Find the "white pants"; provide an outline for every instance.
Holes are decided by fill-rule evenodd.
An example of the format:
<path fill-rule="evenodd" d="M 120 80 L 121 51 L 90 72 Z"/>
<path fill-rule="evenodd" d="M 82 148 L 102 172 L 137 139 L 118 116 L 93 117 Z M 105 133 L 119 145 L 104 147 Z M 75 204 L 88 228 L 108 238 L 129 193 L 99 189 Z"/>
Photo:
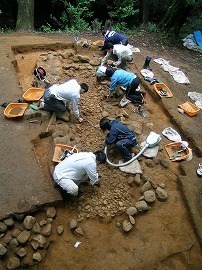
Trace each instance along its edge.
<path fill-rule="evenodd" d="M 53 177 L 56 183 L 64 190 L 66 190 L 66 192 L 74 196 L 77 196 L 78 194 L 78 189 L 79 189 L 77 184 L 72 180 L 68 178 L 63 178 L 59 180 L 58 179 L 54 171 L 53 176 Z M 84 182 L 89 178 L 87 177 L 83 177 L 85 178 L 80 181 L 78 181 L 78 184 L 82 183 L 80 182 Z"/>

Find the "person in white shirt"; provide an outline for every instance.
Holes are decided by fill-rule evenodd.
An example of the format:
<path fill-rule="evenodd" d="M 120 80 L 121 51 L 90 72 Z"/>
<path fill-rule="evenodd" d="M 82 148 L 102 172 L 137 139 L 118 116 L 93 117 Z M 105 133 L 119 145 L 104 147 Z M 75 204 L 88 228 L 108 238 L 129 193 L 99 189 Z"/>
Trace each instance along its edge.
<path fill-rule="evenodd" d="M 131 62 L 133 59 L 133 54 L 131 49 L 127 46 L 125 46 L 121 44 L 117 44 L 113 45 L 112 43 L 108 42 L 105 44 L 105 48 L 107 52 L 106 56 L 102 59 L 101 64 L 102 65 L 103 65 L 107 64 L 107 60 L 112 57 L 116 57 L 117 61 L 113 62 L 113 66 L 122 67 L 120 66 L 125 67 L 126 63 L 127 62 Z"/>
<path fill-rule="evenodd" d="M 97 184 L 99 181 L 97 170 L 97 165 L 106 163 L 106 156 L 104 152 L 99 150 L 95 152 L 81 152 L 70 155 L 72 156 L 67 157 L 56 166 L 53 173 L 53 176 L 55 183 L 68 193 L 74 196 L 78 196 L 79 184 L 80 184 L 89 180 L 91 185 Z"/>
<path fill-rule="evenodd" d="M 65 112 L 69 107 L 70 102 L 72 105 L 72 109 L 75 116 L 81 123 L 83 120 L 80 116 L 80 114 L 78 106 L 78 102 L 80 97 L 80 93 L 89 91 L 88 90 L 88 85 L 84 83 L 79 84 L 76 79 L 70 79 L 70 80 L 62 84 L 55 84 L 45 89 L 44 96 L 44 102 L 43 106 L 44 110 L 55 112 Z"/>

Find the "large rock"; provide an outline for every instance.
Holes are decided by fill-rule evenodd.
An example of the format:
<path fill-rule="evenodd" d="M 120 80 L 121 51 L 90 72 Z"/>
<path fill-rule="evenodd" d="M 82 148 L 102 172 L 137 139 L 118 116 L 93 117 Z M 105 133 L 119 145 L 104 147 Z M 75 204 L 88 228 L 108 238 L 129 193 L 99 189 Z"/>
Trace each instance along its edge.
<path fill-rule="evenodd" d="M 1 243 L 0 246 L 0 256 L 4 256 L 2 255 L 6 254 L 7 250 Z"/>
<path fill-rule="evenodd" d="M 136 203 L 135 206 L 136 207 L 138 211 L 143 212 L 148 210 L 148 206 L 146 202 L 144 201 L 140 201 Z"/>
<path fill-rule="evenodd" d="M 168 198 L 168 194 L 167 194 L 166 190 L 159 187 L 157 187 L 156 190 L 157 197 L 162 200 L 166 200 Z"/>
<path fill-rule="evenodd" d="M 1 233 L 6 231 L 7 229 L 7 227 L 5 223 L 1 222 L 0 223 L 0 231 Z"/>
<path fill-rule="evenodd" d="M 35 224 L 36 220 L 34 217 L 30 216 L 26 216 L 23 222 L 23 224 L 26 230 L 31 230 L 32 229 L 34 224 Z"/>
<path fill-rule="evenodd" d="M 52 225 L 49 223 L 47 224 L 46 225 L 42 227 L 41 232 L 42 235 L 46 236 L 50 236 L 52 228 Z"/>
<path fill-rule="evenodd" d="M 48 207 L 47 210 L 47 217 L 50 218 L 54 218 L 56 215 L 56 208 L 54 207 Z"/>
<path fill-rule="evenodd" d="M 145 201 L 149 203 L 153 203 L 156 199 L 156 197 L 154 191 L 150 190 L 144 192 L 144 197 Z"/>
<path fill-rule="evenodd" d="M 137 214 L 138 212 L 137 208 L 135 207 L 129 207 L 126 212 L 129 216 L 132 216 Z"/>
<path fill-rule="evenodd" d="M 127 220 L 124 220 L 122 226 L 123 226 L 123 230 L 126 232 L 128 232 L 133 228 L 132 224 Z"/>
<path fill-rule="evenodd" d="M 19 258 L 18 258 L 14 256 L 10 258 L 7 264 L 7 269 L 11 270 L 16 269 L 20 266 L 20 262 Z"/>
<path fill-rule="evenodd" d="M 29 239 L 31 235 L 29 231 L 25 230 L 24 231 L 23 230 L 17 238 L 17 241 L 21 244 L 25 244 Z"/>

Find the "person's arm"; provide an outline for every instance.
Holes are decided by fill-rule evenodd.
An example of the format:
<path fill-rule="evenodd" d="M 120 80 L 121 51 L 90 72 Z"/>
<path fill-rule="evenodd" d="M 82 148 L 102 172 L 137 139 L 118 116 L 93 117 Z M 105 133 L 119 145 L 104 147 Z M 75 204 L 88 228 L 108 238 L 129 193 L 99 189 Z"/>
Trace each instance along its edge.
<path fill-rule="evenodd" d="M 80 116 L 78 105 L 78 98 L 73 96 L 71 100 L 72 102 L 72 109 L 75 116 L 79 121 L 80 122 L 84 121 L 83 120 Z"/>
<path fill-rule="evenodd" d="M 116 54 L 118 58 L 119 59 L 115 62 L 113 62 L 113 65 L 118 66 L 121 64 L 122 58 L 122 53 L 121 52 L 117 52 Z"/>
<path fill-rule="evenodd" d="M 90 184 L 93 185 L 98 183 L 99 181 L 99 179 L 96 167 L 96 163 L 90 163 L 85 169 L 88 176 L 90 180 Z"/>
<path fill-rule="evenodd" d="M 107 64 L 106 63 L 109 58 L 110 58 L 111 54 L 110 50 L 109 53 L 108 51 L 106 55 L 102 60 L 101 65 Z"/>
<path fill-rule="evenodd" d="M 116 129 L 110 129 L 110 132 L 109 132 L 105 141 L 106 144 L 109 145 L 114 143 L 115 141 L 117 136 Z"/>
<path fill-rule="evenodd" d="M 112 92 L 115 90 L 115 89 L 117 85 L 117 79 L 115 78 L 116 79 L 112 78 L 111 80 L 111 84 L 109 89 L 111 93 Z"/>

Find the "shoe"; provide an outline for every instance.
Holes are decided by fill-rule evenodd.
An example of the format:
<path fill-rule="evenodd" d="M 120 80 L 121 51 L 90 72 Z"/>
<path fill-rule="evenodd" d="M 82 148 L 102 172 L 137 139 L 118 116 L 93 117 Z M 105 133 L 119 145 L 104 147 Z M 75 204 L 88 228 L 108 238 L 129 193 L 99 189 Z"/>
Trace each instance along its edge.
<path fill-rule="evenodd" d="M 146 113 L 140 108 L 142 107 L 138 107 L 137 112 L 139 114 L 144 117 L 146 117 Z"/>
<path fill-rule="evenodd" d="M 120 102 L 120 106 L 123 107 L 124 107 L 132 101 L 129 100 L 124 96 Z"/>
<path fill-rule="evenodd" d="M 198 171 L 196 171 L 198 176 L 202 176 L 202 163 L 199 163 L 197 170 Z"/>

